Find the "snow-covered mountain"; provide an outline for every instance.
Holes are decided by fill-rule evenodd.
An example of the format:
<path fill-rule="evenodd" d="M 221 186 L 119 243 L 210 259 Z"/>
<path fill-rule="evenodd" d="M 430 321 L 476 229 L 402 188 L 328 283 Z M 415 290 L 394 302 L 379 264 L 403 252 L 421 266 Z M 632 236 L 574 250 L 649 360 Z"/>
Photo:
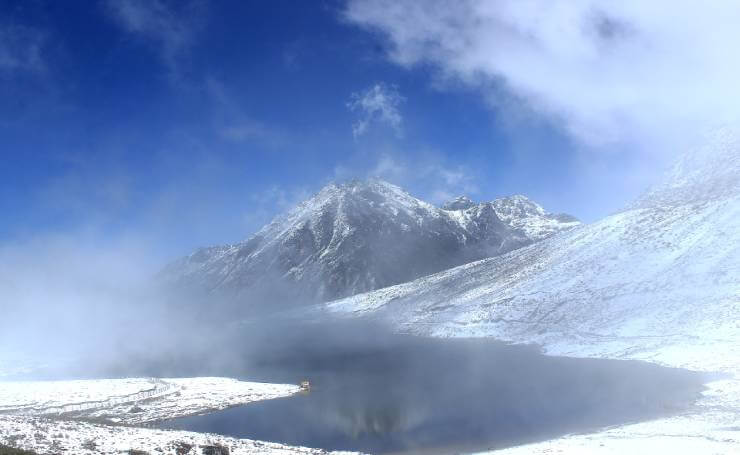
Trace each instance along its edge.
<path fill-rule="evenodd" d="M 327 185 L 314 196 L 286 214 L 275 219 L 250 238 L 237 244 L 202 248 L 168 266 L 162 275 L 168 283 L 246 297 L 252 295 L 273 299 L 301 296 L 309 300 L 328 300 L 393 285 L 486 257 L 499 255 L 577 226 L 579 222 L 571 216 L 550 214 L 537 204 L 522 195 L 476 204 L 464 196 L 440 208 L 413 197 L 397 186 L 374 179 Z M 283 296 L 276 296 L 277 290 L 284 292 Z"/>
<path fill-rule="evenodd" d="M 496 257 L 472 263 L 406 283 L 328 303 L 330 311 L 381 315 L 391 319 L 406 331 L 439 336 L 491 336 L 516 342 L 538 342 L 554 353 L 588 355 L 589 349 L 630 352 L 632 358 L 638 349 L 655 352 L 655 344 L 692 343 L 715 349 L 719 360 L 728 358 L 721 353 L 724 345 L 740 351 L 740 167 L 740 136 L 732 130 L 719 130 L 706 145 L 685 155 L 663 180 L 626 209 L 591 225 L 583 225 L 564 233 Z"/>

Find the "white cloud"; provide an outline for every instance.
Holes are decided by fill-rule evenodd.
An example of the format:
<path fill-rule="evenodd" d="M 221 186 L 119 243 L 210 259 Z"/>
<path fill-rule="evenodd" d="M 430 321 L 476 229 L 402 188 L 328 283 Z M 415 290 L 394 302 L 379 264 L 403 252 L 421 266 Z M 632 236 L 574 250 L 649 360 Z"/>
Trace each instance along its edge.
<path fill-rule="evenodd" d="M 365 134 L 373 123 L 379 123 L 384 124 L 392 128 L 398 137 L 402 135 L 402 128 L 403 118 L 399 110 L 400 105 L 405 99 L 399 94 L 397 86 L 392 85 L 388 85 L 381 83 L 377 83 L 362 92 L 356 92 L 351 95 L 350 100 L 346 105 L 350 110 L 359 114 L 359 118 L 353 123 L 352 128 L 353 136 L 356 138 Z"/>
<path fill-rule="evenodd" d="M 44 34 L 35 29 L 18 25 L 0 25 L 0 70 L 5 71 L 23 71 L 40 72 L 45 70 L 45 65 L 42 56 L 42 50 L 45 40 Z"/>
<path fill-rule="evenodd" d="M 192 43 L 195 32 L 203 15 L 202 4 L 195 1 L 179 3 L 177 8 L 170 4 L 160 0 L 109 0 L 107 4 L 110 15 L 125 31 L 133 35 L 149 40 L 155 44 L 165 64 L 174 76 L 178 71 L 178 63 Z"/>
<path fill-rule="evenodd" d="M 671 1 L 543 0 L 461 1 L 451 4 L 445 1 L 401 2 L 390 0 L 349 0 L 344 16 L 351 22 L 379 32 L 389 41 L 389 56 L 395 62 L 406 67 L 432 63 L 445 79 L 457 81 L 480 89 L 492 104 L 501 109 L 502 86 L 507 109 L 513 97 L 517 102 L 517 107 L 549 118 L 585 144 L 592 147 L 631 142 L 647 149 L 657 145 L 665 147 L 670 137 L 677 142 L 716 124 L 740 120 L 740 53 L 736 44 L 740 41 L 740 5 L 732 0 L 705 2 L 686 0 Z"/>

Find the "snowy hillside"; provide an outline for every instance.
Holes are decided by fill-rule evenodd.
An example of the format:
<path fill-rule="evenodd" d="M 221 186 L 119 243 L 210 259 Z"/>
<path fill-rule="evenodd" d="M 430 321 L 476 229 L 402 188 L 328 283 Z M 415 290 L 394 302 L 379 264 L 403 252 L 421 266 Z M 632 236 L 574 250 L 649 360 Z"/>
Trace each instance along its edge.
<path fill-rule="evenodd" d="M 380 180 L 368 180 L 329 185 L 288 213 L 277 218 L 246 241 L 232 245 L 203 248 L 167 267 L 163 273 L 164 280 L 178 287 L 191 287 L 243 296 L 269 294 L 271 299 L 277 299 L 273 289 L 280 288 L 290 298 L 301 296 L 309 300 L 326 300 L 393 285 L 479 259 L 499 255 L 579 225 L 575 218 L 565 215 L 552 215 L 522 195 L 479 204 L 462 197 L 442 209 L 413 197 L 399 187 Z"/>
<path fill-rule="evenodd" d="M 608 338 L 633 337 L 701 336 L 712 330 L 718 337 L 740 331 L 736 318 L 740 293 L 739 268 L 740 199 L 736 196 L 724 200 L 662 208 L 635 209 L 617 214 L 595 223 L 502 256 L 466 265 L 412 282 L 333 302 L 328 306 L 335 311 L 382 311 L 413 332 L 437 335 L 487 335 L 514 341 L 562 341 L 563 337 L 603 341 Z"/>
<path fill-rule="evenodd" d="M 330 303 L 329 308 L 335 311 L 362 312 L 379 311 L 404 325 L 409 331 L 435 335 L 489 335 L 515 341 L 562 342 L 565 338 L 581 341 L 647 337 L 656 341 L 665 337 L 719 338 L 739 334 L 740 258 L 740 169 L 738 165 L 738 139 L 734 134 L 724 131 L 714 136 L 711 146 L 694 151 L 669 173 L 668 177 L 630 209 L 501 256 L 465 265 L 408 283 Z"/>

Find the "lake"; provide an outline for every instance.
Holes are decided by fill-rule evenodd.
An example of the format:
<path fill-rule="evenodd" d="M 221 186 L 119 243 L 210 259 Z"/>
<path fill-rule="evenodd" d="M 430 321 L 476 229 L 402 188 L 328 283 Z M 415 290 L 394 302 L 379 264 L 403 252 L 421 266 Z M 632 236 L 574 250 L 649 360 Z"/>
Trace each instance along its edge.
<path fill-rule="evenodd" d="M 487 339 L 425 339 L 370 330 L 340 329 L 301 330 L 285 327 L 259 336 L 230 342 L 228 374 L 247 380 L 295 383 L 307 378 L 312 384 L 310 392 L 287 398 L 257 402 L 204 415 L 181 418 L 162 423 L 161 427 L 212 433 L 334 450 L 355 450 L 374 453 L 449 453 L 499 448 L 622 423 L 645 420 L 681 412 L 691 406 L 707 377 L 698 373 L 630 361 L 580 359 L 544 356 L 534 347 L 510 346 Z M 208 363 L 208 373 L 214 373 L 214 363 Z M 240 367 L 238 357 L 243 354 L 245 361 Z"/>

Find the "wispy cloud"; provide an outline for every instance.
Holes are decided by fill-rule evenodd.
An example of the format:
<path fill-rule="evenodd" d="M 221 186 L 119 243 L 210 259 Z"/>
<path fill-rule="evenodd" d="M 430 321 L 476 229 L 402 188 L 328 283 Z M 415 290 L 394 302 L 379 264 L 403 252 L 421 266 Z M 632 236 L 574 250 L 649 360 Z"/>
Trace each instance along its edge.
<path fill-rule="evenodd" d="M 363 91 L 353 93 L 347 106 L 351 111 L 358 114 L 358 118 L 352 125 L 353 136 L 357 138 L 367 133 L 370 127 L 374 123 L 384 124 L 392 128 L 397 136 L 401 136 L 403 119 L 399 109 L 404 99 L 400 94 L 396 86 L 382 83 L 377 83 Z"/>
<path fill-rule="evenodd" d="M 298 205 L 301 202 L 311 197 L 311 192 L 307 187 L 300 186 L 272 185 L 262 190 L 251 193 L 249 197 L 250 201 L 250 209 L 243 216 L 243 222 L 245 231 L 250 235 L 257 231 L 271 220 L 274 216 L 284 213 Z"/>
<path fill-rule="evenodd" d="M 263 138 L 270 133 L 264 124 L 248 119 L 243 118 L 238 121 L 219 128 L 217 133 L 223 138 L 235 142 L 242 142 L 253 139 Z"/>
<path fill-rule="evenodd" d="M 447 1 L 401 2 L 390 0 L 350 0 L 344 14 L 349 21 L 382 34 L 389 44 L 389 57 L 398 64 L 409 67 L 420 64 L 431 64 L 444 79 L 458 81 L 478 89 L 497 109 L 501 108 L 502 91 L 509 105 L 514 98 L 518 108 L 550 119 L 588 147 L 596 149 L 627 140 L 647 149 L 657 144 L 665 147 L 667 138 L 681 139 L 700 130 L 709 123 L 737 122 L 740 118 L 740 84 L 740 63 L 736 43 L 740 42 L 740 9 L 735 1 L 729 0 L 706 3 L 683 0 L 668 3 L 631 0 L 615 2 L 595 0 L 558 1 L 510 0 L 490 2 L 470 0 L 455 2 L 453 8 Z"/>
<path fill-rule="evenodd" d="M 401 162 L 397 159 L 387 154 L 383 154 L 378 160 L 374 167 L 370 170 L 369 175 L 371 177 L 376 177 L 396 181 L 400 179 L 407 179 L 408 169 L 406 164 Z"/>
<path fill-rule="evenodd" d="M 20 25 L 4 25 L 0 24 L 0 71 L 8 72 L 17 71 L 44 72 L 46 68 L 42 53 L 43 47 L 45 43 L 45 34 L 36 29 Z"/>
<path fill-rule="evenodd" d="M 441 204 L 461 195 L 473 196 L 479 193 L 476 173 L 467 167 L 459 164 L 452 164 L 438 154 L 429 152 L 416 157 L 412 160 L 401 154 L 382 154 L 367 173 L 366 177 L 380 178 L 402 186 L 415 192 L 432 203 Z M 345 178 L 348 173 L 347 169 L 341 168 L 342 174 L 336 176 Z"/>
<path fill-rule="evenodd" d="M 238 143 L 256 142 L 273 148 L 285 146 L 289 142 L 289 133 L 276 126 L 268 124 L 254 118 L 246 113 L 244 107 L 234 101 L 233 93 L 220 81 L 212 77 L 206 79 L 205 89 L 212 105 L 212 114 L 215 131 L 218 137 L 229 142 Z"/>
<path fill-rule="evenodd" d="M 189 48 L 192 44 L 204 14 L 204 6 L 201 2 L 193 1 L 172 4 L 161 0 L 107 0 L 107 9 L 110 15 L 120 27 L 130 34 L 148 40 L 155 46 L 166 66 L 173 76 L 178 76 L 180 61 L 187 53 Z"/>

